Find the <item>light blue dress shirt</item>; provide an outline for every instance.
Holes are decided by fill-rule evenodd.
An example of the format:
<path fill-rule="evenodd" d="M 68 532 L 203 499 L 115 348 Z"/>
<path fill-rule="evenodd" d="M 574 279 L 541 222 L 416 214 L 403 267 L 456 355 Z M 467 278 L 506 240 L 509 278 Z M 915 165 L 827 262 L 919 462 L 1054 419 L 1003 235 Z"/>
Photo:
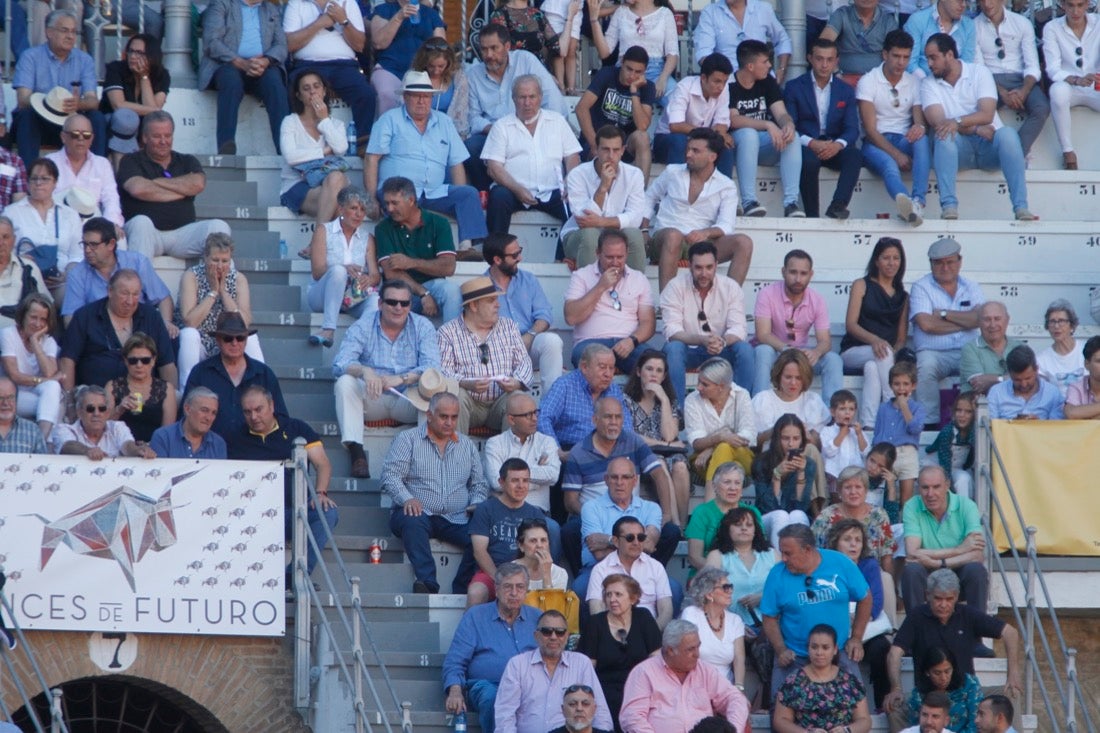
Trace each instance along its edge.
<path fill-rule="evenodd" d="M 86 261 L 81 261 L 68 273 L 65 297 L 62 306 L 62 316 L 70 316 L 81 307 L 108 296 L 109 277 L 106 279 Z M 116 265 L 110 276 L 121 269 L 130 269 L 136 271 L 140 277 L 142 288 L 142 302 L 154 306 L 171 295 L 166 285 L 156 273 L 149 258 L 140 253 L 128 250 L 116 250 Z"/>
<path fill-rule="evenodd" d="M 548 323 L 553 324 L 553 317 L 551 305 L 537 278 L 529 272 L 517 270 L 510 283 L 507 291 L 500 298 L 500 316 L 508 318 L 515 322 L 520 332 L 526 334 L 537 320 L 544 320 Z M 488 268 L 484 274 L 489 277 Z"/>
<path fill-rule="evenodd" d="M 409 319 L 395 341 L 391 341 L 380 328 L 380 311 L 372 311 L 366 313 L 349 328 L 333 361 L 333 375 L 338 378 L 343 375 L 351 364 L 356 363 L 369 367 L 376 372 L 383 375 L 404 374 L 410 372 L 420 373 L 430 367 L 439 368 L 440 357 L 435 329 L 430 320 L 415 313 L 409 313 Z"/>
<path fill-rule="evenodd" d="M 736 50 L 741 41 L 751 39 L 773 44 L 776 56 L 792 53 L 791 40 L 770 5 L 758 0 L 747 0 L 743 26 L 739 23 L 724 1 L 714 2 L 702 10 L 694 35 L 696 63 L 700 63 L 703 58 L 716 51 L 726 56 L 732 62 L 735 72 L 738 67 Z"/>
<path fill-rule="evenodd" d="M 499 83 L 489 76 L 484 63 L 479 61 L 469 67 L 466 73 L 470 87 L 469 100 L 469 116 L 472 133 L 477 134 L 498 120 L 515 112 L 512 97 L 512 85 L 517 76 L 534 75 L 539 79 L 542 95 L 542 108 L 556 111 L 567 117 L 569 112 L 555 81 L 539 58 L 524 50 L 509 51 L 509 62 L 502 79 Z"/>
<path fill-rule="evenodd" d="M 447 169 L 466 160 L 469 154 L 452 120 L 444 113 L 432 109 L 423 134 L 409 115 L 406 107 L 402 105 L 384 113 L 373 126 L 367 149 L 368 154 L 380 155 L 378 186 L 391 177 L 402 176 L 411 180 L 416 188 L 417 195 L 432 199 L 442 198 L 448 194 L 449 186 L 444 182 Z"/>
<path fill-rule="evenodd" d="M 933 35 L 941 32 L 937 9 L 934 5 L 913 13 L 905 23 L 904 30 L 914 38 L 914 47 L 910 63 L 907 69 L 910 73 L 915 73 L 919 69 L 925 77 L 931 75 L 924 52 L 928 39 Z M 975 61 L 976 47 L 976 29 L 973 19 L 964 14 L 960 20 L 954 24 L 949 35 L 955 40 L 959 51 L 958 58 L 971 64 Z"/>

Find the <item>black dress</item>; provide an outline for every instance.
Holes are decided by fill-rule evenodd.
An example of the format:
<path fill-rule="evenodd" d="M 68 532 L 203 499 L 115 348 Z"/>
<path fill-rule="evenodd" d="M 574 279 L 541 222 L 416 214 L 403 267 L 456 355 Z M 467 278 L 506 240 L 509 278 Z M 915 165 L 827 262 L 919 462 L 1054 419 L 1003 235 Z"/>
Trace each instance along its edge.
<path fill-rule="evenodd" d="M 655 619 L 648 610 L 634 605 L 632 612 L 631 627 L 625 641 L 618 641 L 609 627 L 606 611 L 590 617 L 583 631 L 578 651 L 595 660 L 595 669 L 614 721 L 616 733 L 620 733 L 619 716 L 625 684 L 631 670 L 661 647 L 661 632 Z"/>
<path fill-rule="evenodd" d="M 859 326 L 892 345 L 897 339 L 898 327 L 902 312 L 907 300 L 907 295 L 904 289 L 897 289 L 893 296 L 888 295 L 879 283 L 868 276 L 864 276 L 865 291 L 857 321 Z M 841 342 L 841 352 L 857 346 L 865 345 L 863 341 L 846 333 Z"/>
<path fill-rule="evenodd" d="M 136 441 L 149 442 L 154 431 L 162 426 L 163 416 L 163 404 L 167 394 L 168 384 L 162 379 L 154 378 L 150 394 L 144 396 L 144 402 L 142 412 L 138 414 L 128 411 L 124 412 L 120 419 L 128 426 Z M 109 385 L 115 405 L 119 405 L 130 392 L 128 381 L 124 378 L 113 380 Z"/>

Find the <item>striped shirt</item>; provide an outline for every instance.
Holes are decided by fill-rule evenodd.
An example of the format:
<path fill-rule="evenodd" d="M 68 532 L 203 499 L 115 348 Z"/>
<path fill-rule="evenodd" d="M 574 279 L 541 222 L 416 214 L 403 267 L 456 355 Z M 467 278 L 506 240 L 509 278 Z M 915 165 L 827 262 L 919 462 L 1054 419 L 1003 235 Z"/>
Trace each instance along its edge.
<path fill-rule="evenodd" d="M 489 493 L 489 487 L 485 480 L 481 459 L 475 445 L 468 437 L 456 433 L 448 443 L 442 455 L 428 434 L 426 426 L 419 426 L 399 433 L 392 442 L 383 465 L 381 485 L 396 505 L 404 505 L 409 499 L 417 499 L 423 506 L 425 514 L 441 516 L 453 524 L 467 524 L 466 507 L 485 501 Z"/>
<path fill-rule="evenodd" d="M 533 375 L 532 364 L 519 330 L 514 321 L 500 316 L 483 343 L 466 325 L 465 318 L 461 316 L 444 324 L 438 331 L 438 339 L 440 354 L 440 368 L 445 375 L 460 380 L 506 376 L 515 378 L 526 386 L 531 384 Z M 469 393 L 476 402 L 491 403 L 504 393 L 498 381 L 492 381 L 487 391 Z"/>
<path fill-rule="evenodd" d="M 44 454 L 48 452 L 40 429 L 35 422 L 16 416 L 10 429 L 6 436 L 0 436 L 0 453 L 31 454 Z"/>

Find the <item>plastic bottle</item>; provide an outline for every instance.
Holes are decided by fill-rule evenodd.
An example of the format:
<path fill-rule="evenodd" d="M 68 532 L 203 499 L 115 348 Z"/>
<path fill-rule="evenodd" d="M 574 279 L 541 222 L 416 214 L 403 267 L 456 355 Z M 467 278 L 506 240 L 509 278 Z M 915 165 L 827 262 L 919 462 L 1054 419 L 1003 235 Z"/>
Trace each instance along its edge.
<path fill-rule="evenodd" d="M 453 733 L 467 733 L 467 727 L 466 712 L 459 712 L 453 715 Z"/>
<path fill-rule="evenodd" d="M 409 18 L 409 22 L 414 25 L 419 25 L 420 21 L 419 12 L 419 0 L 409 0 L 409 5 L 417 8 L 417 12 Z"/>
<path fill-rule="evenodd" d="M 286 238 L 281 238 L 279 242 L 279 259 L 286 259 L 288 255 L 288 244 Z"/>
<path fill-rule="evenodd" d="M 354 120 L 348 121 L 347 130 L 348 148 L 347 155 L 352 156 L 356 156 L 357 136 L 357 129 Z"/>

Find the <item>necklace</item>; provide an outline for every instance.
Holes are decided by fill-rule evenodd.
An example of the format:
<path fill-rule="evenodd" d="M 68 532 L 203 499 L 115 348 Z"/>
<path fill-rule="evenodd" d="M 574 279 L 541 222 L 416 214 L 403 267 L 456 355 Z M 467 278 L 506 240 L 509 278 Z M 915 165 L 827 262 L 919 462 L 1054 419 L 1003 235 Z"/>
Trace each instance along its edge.
<path fill-rule="evenodd" d="M 721 632 L 724 627 L 724 622 L 725 614 L 723 611 L 719 617 L 719 620 L 717 626 L 713 623 L 709 614 L 705 613 L 704 614 L 710 627 L 712 631 L 717 632 L 715 633 Z"/>

